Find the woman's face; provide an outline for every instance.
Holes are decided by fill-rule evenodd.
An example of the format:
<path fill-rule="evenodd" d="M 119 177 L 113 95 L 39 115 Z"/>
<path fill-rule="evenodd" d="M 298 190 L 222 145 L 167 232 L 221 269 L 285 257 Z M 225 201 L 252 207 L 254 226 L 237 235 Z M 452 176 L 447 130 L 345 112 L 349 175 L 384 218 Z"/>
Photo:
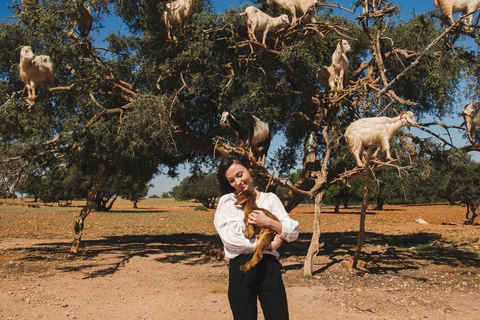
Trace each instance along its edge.
<path fill-rule="evenodd" d="M 249 170 L 242 165 L 238 163 L 233 163 L 227 170 L 225 174 L 226 179 L 235 190 L 235 193 L 237 193 L 244 190 L 248 190 L 252 192 L 255 191 L 251 181 Z"/>

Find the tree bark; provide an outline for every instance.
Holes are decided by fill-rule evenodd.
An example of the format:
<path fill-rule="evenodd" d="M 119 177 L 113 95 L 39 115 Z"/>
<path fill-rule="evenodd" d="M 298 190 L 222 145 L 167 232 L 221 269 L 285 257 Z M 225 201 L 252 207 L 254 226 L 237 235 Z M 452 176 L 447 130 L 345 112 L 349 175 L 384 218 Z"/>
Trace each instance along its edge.
<path fill-rule="evenodd" d="M 304 275 L 308 276 L 312 276 L 313 265 L 314 259 L 319 250 L 319 242 L 321 234 L 321 211 L 323 198 L 326 192 L 325 187 L 315 195 L 315 207 L 313 233 L 309 248 L 305 259 L 304 268 Z M 327 164 L 331 153 L 330 142 L 328 138 L 328 126 L 323 129 L 323 136 L 327 146 L 327 150 L 322 168 L 322 174 L 315 176 L 316 182 L 320 182 L 326 179 L 327 175 Z M 316 161 L 316 138 L 312 148 L 306 150 L 304 157 L 304 163 L 308 162 L 314 164 Z"/>
<path fill-rule="evenodd" d="M 304 276 L 312 276 L 313 262 L 315 257 L 319 251 L 319 241 L 321 234 L 321 210 L 323 197 L 326 191 L 324 190 L 315 196 L 315 207 L 313 232 L 312 237 L 308 251 L 306 257 L 304 265 Z"/>
<path fill-rule="evenodd" d="M 362 206 L 360 220 L 359 232 L 356 250 L 355 254 L 353 259 L 352 268 L 356 268 L 358 263 L 359 258 L 363 244 L 363 240 L 365 231 L 365 222 L 366 210 L 368 205 L 370 186 L 370 178 L 371 174 L 370 161 L 371 156 L 373 147 L 370 146 L 367 153 L 365 167 L 366 165 L 365 182 L 365 188 Z"/>
<path fill-rule="evenodd" d="M 82 209 L 77 220 L 74 225 L 75 237 L 70 250 L 72 254 L 76 254 L 78 252 L 79 248 L 84 227 L 84 222 L 86 218 L 89 214 L 92 206 L 95 201 L 98 191 L 100 182 L 102 178 L 105 171 L 105 163 L 102 162 L 99 166 L 92 187 L 89 192 L 85 206 Z"/>

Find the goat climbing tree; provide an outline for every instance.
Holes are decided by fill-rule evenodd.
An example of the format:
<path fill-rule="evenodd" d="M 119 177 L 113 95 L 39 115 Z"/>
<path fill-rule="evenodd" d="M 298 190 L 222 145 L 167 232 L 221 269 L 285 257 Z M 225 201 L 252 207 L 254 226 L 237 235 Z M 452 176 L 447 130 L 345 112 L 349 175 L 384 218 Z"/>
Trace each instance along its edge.
<path fill-rule="evenodd" d="M 175 42 L 167 40 L 162 14 L 166 1 L 155 0 L 122 2 L 95 0 L 94 28 L 88 37 L 68 34 L 71 28 L 63 2 L 39 1 L 38 11 L 22 12 L 19 4 L 12 4 L 12 19 L 0 24 L 3 43 L 0 53 L 0 76 L 1 187 L 13 192 L 32 176 L 52 175 L 59 171 L 66 175 L 74 166 L 90 180 L 84 192 L 91 195 L 79 215 L 72 252 L 77 252 L 83 226 L 92 206 L 92 198 L 108 194 L 114 198 L 122 192 L 121 182 L 115 177 L 131 177 L 131 183 L 146 184 L 159 170 L 175 176 L 178 164 L 216 164 L 214 157 L 232 150 L 243 150 L 235 144 L 233 135 L 218 125 L 221 109 L 249 112 L 268 122 L 272 132 L 283 136 L 286 144 L 276 149 L 264 168 L 252 161 L 256 181 L 266 188 L 274 183 L 289 190 L 282 198 L 288 211 L 293 210 L 305 197 L 314 198 L 316 203 L 314 232 L 305 265 L 305 274 L 312 274 L 314 258 L 319 249 L 321 203 L 330 186 L 336 183 L 345 183 L 364 174 L 364 168 L 356 168 L 343 138 L 345 126 L 360 117 L 382 115 L 393 116 L 405 110 L 413 110 L 417 118 L 432 116 L 437 120 L 423 125 L 421 129 L 444 145 L 443 152 L 480 150 L 480 145 L 459 146 L 428 128 L 440 125 L 447 132 L 465 129 L 439 121 L 445 115 L 451 113 L 465 72 L 475 76 L 477 55 L 457 45 L 465 28 L 459 23 L 449 27 L 443 25 L 437 11 L 429 11 L 419 15 L 409 15 L 405 22 L 396 18 L 401 9 L 393 2 L 383 1 L 350 21 L 342 13 L 359 11 L 326 3 L 317 10 L 315 23 L 304 19 L 299 24 L 270 31 L 265 46 L 249 41 L 244 17 L 238 15 L 244 8 L 231 8 L 220 14 L 214 12 L 207 1 L 196 1 L 186 36 Z M 56 87 L 40 94 L 33 104 L 27 103 L 23 85 L 18 75 L 18 46 L 30 45 L 36 54 L 49 54 L 55 65 Z M 329 65 L 338 39 L 347 39 L 353 50 L 347 54 L 350 61 L 350 80 L 343 90 L 327 92 L 317 84 L 316 72 L 321 66 Z M 103 17 L 116 14 L 121 20 L 126 34 L 111 33 L 105 38 L 107 45 L 103 49 L 94 37 L 101 28 Z M 403 140 L 411 158 L 431 152 L 432 146 L 427 140 L 409 134 Z M 281 7 L 254 0 L 255 5 L 273 17 L 285 12 Z M 300 179 L 294 184 L 285 180 L 300 167 Z M 371 170 L 380 170 L 388 164 L 377 161 Z M 476 31 L 466 37 L 475 37 Z"/>

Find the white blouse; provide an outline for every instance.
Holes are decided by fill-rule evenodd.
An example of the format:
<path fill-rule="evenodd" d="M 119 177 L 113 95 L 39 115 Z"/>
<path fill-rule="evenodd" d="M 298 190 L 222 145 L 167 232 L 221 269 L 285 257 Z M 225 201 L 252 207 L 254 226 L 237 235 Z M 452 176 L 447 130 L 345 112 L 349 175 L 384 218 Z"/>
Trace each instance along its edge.
<path fill-rule="evenodd" d="M 233 192 L 222 196 L 219 201 L 214 218 L 214 225 L 223 243 L 224 247 L 225 255 L 227 259 L 232 259 L 241 254 L 250 253 L 254 253 L 257 245 L 257 238 L 246 239 L 243 232 L 247 229 L 243 221 L 244 217 L 243 207 L 240 205 L 233 205 L 236 201 Z M 256 203 L 260 208 L 264 208 L 268 210 L 278 218 L 282 226 L 281 238 L 289 242 L 296 240 L 299 234 L 298 226 L 298 222 L 290 218 L 279 198 L 273 193 L 261 193 Z M 279 253 L 275 250 L 269 251 L 265 249 L 263 253 L 272 254 L 278 257 Z"/>

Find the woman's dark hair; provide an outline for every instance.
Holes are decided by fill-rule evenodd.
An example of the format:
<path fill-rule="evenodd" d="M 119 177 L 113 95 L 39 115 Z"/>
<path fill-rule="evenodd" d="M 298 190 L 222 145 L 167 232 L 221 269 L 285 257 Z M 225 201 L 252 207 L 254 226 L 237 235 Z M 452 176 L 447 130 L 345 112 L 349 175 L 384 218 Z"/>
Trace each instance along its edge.
<path fill-rule="evenodd" d="M 237 163 L 243 166 L 248 170 L 250 169 L 250 163 L 247 157 L 243 155 L 236 152 L 232 152 L 222 156 L 220 164 L 218 168 L 217 175 L 217 179 L 219 183 L 220 194 L 222 195 L 236 191 L 230 184 L 228 180 L 226 179 L 225 174 L 228 169 L 232 164 Z"/>

